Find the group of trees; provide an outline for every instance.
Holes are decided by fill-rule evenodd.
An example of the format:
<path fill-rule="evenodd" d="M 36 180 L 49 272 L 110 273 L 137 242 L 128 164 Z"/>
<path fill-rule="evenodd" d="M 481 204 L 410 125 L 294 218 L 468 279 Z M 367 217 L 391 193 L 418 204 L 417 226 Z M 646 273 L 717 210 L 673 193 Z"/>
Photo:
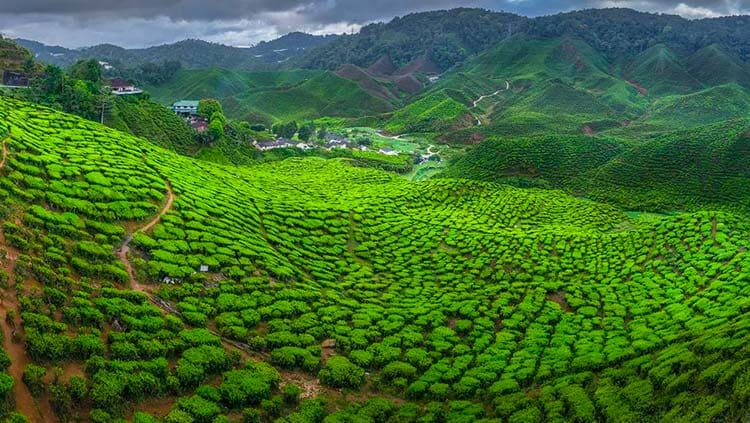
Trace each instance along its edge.
<path fill-rule="evenodd" d="M 295 121 L 284 123 L 278 123 L 272 126 L 271 130 L 276 135 L 284 138 L 291 139 L 296 135 L 300 141 L 308 141 L 314 138 L 324 139 L 327 133 L 325 127 L 321 127 L 316 133 L 316 127 L 314 122 L 308 122 L 300 125 Z"/>
<path fill-rule="evenodd" d="M 224 115 L 221 103 L 215 99 L 203 99 L 199 101 L 198 111 L 198 115 L 203 118 L 208 120 L 209 124 L 206 131 L 207 141 L 212 142 L 216 141 L 225 136 L 225 127 L 227 124 L 227 119 Z"/>
<path fill-rule="evenodd" d="M 31 76 L 31 88 L 27 94 L 29 100 L 74 114 L 95 121 L 101 121 L 103 110 L 111 100 L 109 92 L 105 90 L 102 81 L 101 67 L 95 59 L 76 63 L 66 72 L 53 65 L 47 65 L 42 71 Z"/>

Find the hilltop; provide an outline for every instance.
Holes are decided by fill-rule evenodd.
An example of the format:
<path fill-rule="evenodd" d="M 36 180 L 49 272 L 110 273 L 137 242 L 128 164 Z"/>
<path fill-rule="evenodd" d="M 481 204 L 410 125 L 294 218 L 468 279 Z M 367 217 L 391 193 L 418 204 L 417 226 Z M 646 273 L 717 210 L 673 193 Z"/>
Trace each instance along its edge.
<path fill-rule="evenodd" d="M 113 66 L 131 68 L 146 63 L 159 63 L 173 61 L 181 63 L 183 67 L 190 69 L 201 69 L 213 67 L 248 70 L 262 68 L 281 63 L 311 48 L 325 44 L 336 38 L 334 35 L 318 36 L 297 32 L 288 34 L 276 39 L 245 48 L 234 47 L 192 39 L 147 48 L 129 49 L 109 44 L 104 44 L 78 49 L 70 49 L 58 46 L 50 46 L 34 41 L 22 39 L 15 40 L 22 46 L 33 52 L 37 60 L 65 67 L 73 64 L 78 61 L 94 58 L 98 60 L 110 62 Z"/>

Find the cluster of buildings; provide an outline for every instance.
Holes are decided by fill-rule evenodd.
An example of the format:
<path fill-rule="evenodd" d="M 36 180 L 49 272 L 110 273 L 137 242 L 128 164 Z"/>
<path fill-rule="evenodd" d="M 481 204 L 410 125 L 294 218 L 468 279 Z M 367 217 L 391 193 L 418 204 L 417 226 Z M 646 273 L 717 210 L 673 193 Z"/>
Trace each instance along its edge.
<path fill-rule="evenodd" d="M 336 149 L 349 149 L 363 151 L 368 151 L 368 147 L 363 145 L 358 145 L 343 137 L 333 134 L 329 134 L 324 145 L 320 146 L 304 142 L 291 140 L 286 138 L 280 137 L 273 141 L 254 141 L 253 146 L 257 149 L 263 151 L 271 150 L 281 148 L 296 148 L 306 150 L 313 148 L 322 148 L 330 151 Z M 388 147 L 384 147 L 377 150 L 381 154 L 392 156 L 398 155 L 400 153 Z"/>
<path fill-rule="evenodd" d="M 208 127 L 208 119 L 198 116 L 198 111 L 199 101 L 189 100 L 182 100 L 174 103 L 171 108 L 175 113 L 183 117 L 190 126 L 198 132 L 204 132 Z"/>

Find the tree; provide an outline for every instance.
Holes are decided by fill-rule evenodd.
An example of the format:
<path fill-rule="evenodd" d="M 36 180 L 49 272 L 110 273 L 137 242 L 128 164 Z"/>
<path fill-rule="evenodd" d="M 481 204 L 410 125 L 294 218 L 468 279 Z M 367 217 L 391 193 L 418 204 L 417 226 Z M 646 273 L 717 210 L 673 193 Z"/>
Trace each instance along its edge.
<path fill-rule="evenodd" d="M 221 138 L 225 135 L 224 124 L 219 120 L 215 120 L 210 122 L 208 128 L 208 132 L 211 139 L 213 141 L 217 140 Z"/>
<path fill-rule="evenodd" d="M 223 110 L 221 105 L 219 101 L 215 99 L 203 99 L 199 101 L 198 112 L 199 116 L 209 119 L 213 116 L 214 113 L 221 113 L 223 116 Z"/>
<path fill-rule="evenodd" d="M 298 126 L 295 120 L 282 126 L 279 135 L 284 138 L 288 138 L 290 139 L 294 137 L 294 136 L 297 132 Z"/>
<path fill-rule="evenodd" d="M 322 126 L 318 131 L 317 135 L 318 139 L 323 140 L 326 138 L 328 134 L 325 126 Z"/>
<path fill-rule="evenodd" d="M 23 381 L 28 387 L 31 393 L 35 396 L 39 396 L 44 389 L 44 383 L 42 379 L 46 374 L 46 368 L 32 364 L 27 364 L 24 369 L 23 374 Z"/>
<path fill-rule="evenodd" d="M 224 125 L 226 125 L 227 121 L 226 117 L 222 113 L 217 111 L 212 114 L 209 120 L 211 122 L 218 121 L 222 123 Z"/>
<path fill-rule="evenodd" d="M 70 75 L 72 78 L 92 83 L 96 85 L 100 84 L 102 79 L 101 66 L 95 58 L 83 61 L 79 61 L 70 68 Z"/>
<path fill-rule="evenodd" d="M 315 128 L 314 123 L 310 122 L 310 123 L 303 125 L 299 128 L 298 135 L 299 139 L 304 141 L 308 141 L 315 133 Z"/>

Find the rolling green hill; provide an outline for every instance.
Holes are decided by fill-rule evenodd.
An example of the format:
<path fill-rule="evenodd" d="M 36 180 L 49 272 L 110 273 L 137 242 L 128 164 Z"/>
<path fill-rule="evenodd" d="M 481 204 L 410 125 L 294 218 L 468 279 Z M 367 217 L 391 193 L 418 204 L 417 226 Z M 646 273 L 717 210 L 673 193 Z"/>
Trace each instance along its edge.
<path fill-rule="evenodd" d="M 107 422 L 131 416 L 137 421 L 219 421 L 247 416 L 292 421 L 471 421 L 483 419 L 536 422 L 609 420 L 660 421 L 688 417 L 696 421 L 733 420 L 742 417 L 747 399 L 748 275 L 750 271 L 749 226 L 744 216 L 708 209 L 683 214 L 640 216 L 556 190 L 523 189 L 492 183 L 449 178 L 413 183 L 388 172 L 351 166 L 347 160 L 297 159 L 236 168 L 189 158 L 94 123 L 26 103 L 0 98 L 0 130 L 10 133 L 0 175 L 2 276 L 5 283 L 3 309 L 17 311 L 0 321 L 7 337 L 15 324 L 24 343 L 5 342 L 1 390 L 4 416 L 15 402 L 35 420 L 48 421 L 54 417 Z M 538 175 L 565 174 L 559 184 L 591 171 L 575 163 L 602 162 L 602 189 L 634 190 L 651 195 L 677 187 L 716 200 L 747 203 L 747 124 L 733 122 L 655 138 L 633 147 L 585 136 L 525 141 L 514 150 L 547 147 L 549 152 L 530 159 Z M 636 158 L 647 166 L 630 170 Z"/>
<path fill-rule="evenodd" d="M 182 153 L 187 153 L 195 150 L 194 130 L 180 117 L 173 113 L 172 110 L 151 101 L 135 98 L 117 97 L 105 120 L 106 125 L 116 129 L 148 140 L 159 146 Z"/>
<path fill-rule="evenodd" d="M 633 136 L 640 132 L 672 130 L 679 128 L 688 128 L 727 120 L 733 118 L 745 118 L 750 117 L 750 93 L 744 88 L 735 84 L 728 84 L 710 88 L 686 95 L 666 96 L 655 101 L 648 112 L 617 132 Z"/>
<path fill-rule="evenodd" d="M 628 209 L 657 211 L 692 210 L 707 206 L 725 207 L 747 211 L 750 192 L 747 188 L 750 176 L 749 124 L 747 119 L 735 119 L 685 130 L 629 140 L 625 138 L 580 136 L 571 137 L 550 135 L 531 138 L 496 138 L 484 141 L 470 153 L 456 162 L 443 176 L 448 177 L 464 177 L 524 186 L 538 186 L 567 189 L 581 195 Z"/>
<path fill-rule="evenodd" d="M 146 87 L 155 100 L 165 105 L 170 105 L 174 102 L 181 99 L 226 98 L 251 90 L 275 87 L 293 86 L 320 73 L 316 71 L 299 70 L 280 72 L 246 72 L 216 68 L 201 70 L 189 70 L 185 69 L 179 70 L 173 79 L 164 84 Z"/>
<path fill-rule="evenodd" d="M 689 74 L 683 61 L 665 45 L 656 45 L 637 56 L 627 69 L 627 77 L 645 88 L 650 95 L 681 94 L 692 92 L 702 87 L 701 83 L 696 78 Z"/>
<path fill-rule="evenodd" d="M 222 102 L 225 111 L 229 117 L 269 122 L 299 120 L 309 120 L 325 116 L 340 117 L 357 117 L 377 114 L 390 111 L 393 107 L 388 98 L 377 96 L 365 90 L 354 82 L 327 71 L 314 71 L 300 70 L 269 72 L 244 72 L 219 69 L 179 71 L 174 79 L 162 85 L 148 88 L 153 97 L 166 106 L 179 99 L 217 98 Z"/>
<path fill-rule="evenodd" d="M 711 45 L 696 52 L 687 59 L 687 69 L 690 74 L 707 86 L 715 86 L 730 83 L 736 83 L 745 87 L 750 87 L 750 69 L 746 63 L 737 58 L 731 56 L 716 45 Z"/>

